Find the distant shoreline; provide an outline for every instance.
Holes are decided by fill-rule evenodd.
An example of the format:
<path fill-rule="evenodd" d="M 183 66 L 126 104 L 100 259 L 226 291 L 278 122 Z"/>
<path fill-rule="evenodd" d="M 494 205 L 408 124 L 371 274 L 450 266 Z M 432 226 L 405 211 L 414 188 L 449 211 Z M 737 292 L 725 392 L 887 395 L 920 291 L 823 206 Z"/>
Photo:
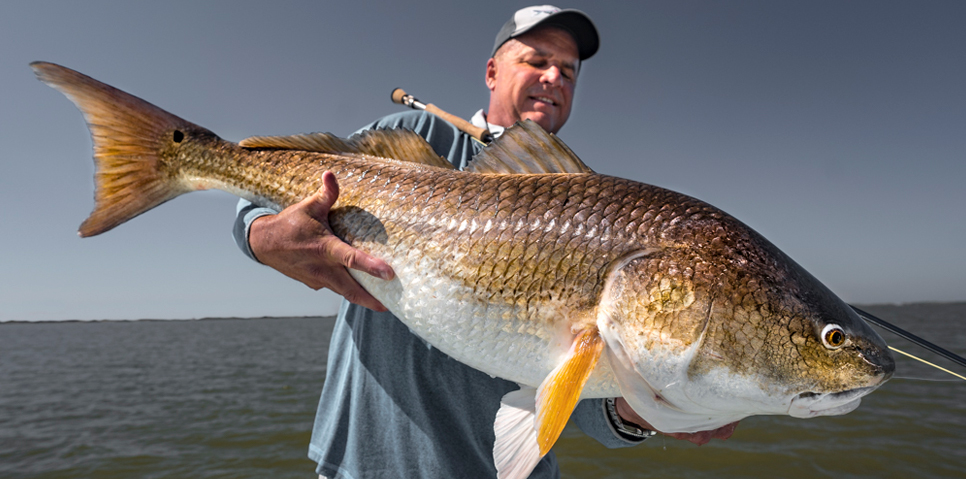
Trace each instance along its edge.
<path fill-rule="evenodd" d="M 335 318 L 335 315 L 307 315 L 303 316 L 270 316 L 248 317 L 217 317 L 161 319 L 155 318 L 127 319 L 57 319 L 35 320 L 0 320 L 0 325 L 9 324 L 38 324 L 61 323 L 89 323 L 112 322 L 129 322 L 194 321 L 248 320 L 276 320 L 313 318 L 326 319 Z M 862 308 L 885 308 L 906 307 L 966 305 L 966 300 L 962 301 L 930 301 L 899 303 L 875 303 L 871 304 L 857 303 L 855 305 Z"/>
<path fill-rule="evenodd" d="M 249 320 L 276 320 L 299 319 L 334 319 L 336 315 L 328 315 L 324 316 L 314 315 L 308 315 L 306 316 L 271 316 L 249 317 L 220 317 L 186 318 L 160 319 L 153 318 L 131 319 L 74 319 L 52 320 L 12 320 L 0 321 L 0 325 L 11 324 L 19 324 L 82 323 L 123 322 L 176 322 L 199 321 Z"/>

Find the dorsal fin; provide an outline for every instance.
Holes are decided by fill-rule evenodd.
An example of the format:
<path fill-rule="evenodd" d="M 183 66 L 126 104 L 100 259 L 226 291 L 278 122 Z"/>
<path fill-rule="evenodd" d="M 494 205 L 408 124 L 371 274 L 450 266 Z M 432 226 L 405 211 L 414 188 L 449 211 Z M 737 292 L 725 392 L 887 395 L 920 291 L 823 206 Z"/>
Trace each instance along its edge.
<path fill-rule="evenodd" d="M 454 169 L 452 164 L 435 153 L 432 148 L 421 136 L 410 130 L 400 128 L 388 130 L 366 130 L 347 139 L 340 138 L 329 133 L 311 133 L 287 136 L 249 137 L 238 143 L 241 147 L 250 148 L 299 150 L 335 154 L 355 153 L 422 164 L 449 169 Z"/>
<path fill-rule="evenodd" d="M 536 123 L 529 119 L 511 126 L 498 138 L 473 158 L 466 170 L 478 173 L 501 174 L 578 173 L 594 173 L 572 151 L 564 142 L 554 135 L 548 133 Z"/>

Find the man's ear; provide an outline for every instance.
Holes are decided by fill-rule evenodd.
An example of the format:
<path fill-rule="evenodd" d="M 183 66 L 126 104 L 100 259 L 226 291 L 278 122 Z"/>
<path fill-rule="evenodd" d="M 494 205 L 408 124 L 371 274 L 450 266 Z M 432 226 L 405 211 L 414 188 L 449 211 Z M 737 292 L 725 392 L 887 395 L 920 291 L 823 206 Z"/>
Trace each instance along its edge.
<path fill-rule="evenodd" d="M 486 85 L 491 92 L 495 89 L 496 84 L 497 66 L 496 60 L 494 58 L 490 58 L 487 62 L 486 67 L 486 74 L 485 79 Z"/>

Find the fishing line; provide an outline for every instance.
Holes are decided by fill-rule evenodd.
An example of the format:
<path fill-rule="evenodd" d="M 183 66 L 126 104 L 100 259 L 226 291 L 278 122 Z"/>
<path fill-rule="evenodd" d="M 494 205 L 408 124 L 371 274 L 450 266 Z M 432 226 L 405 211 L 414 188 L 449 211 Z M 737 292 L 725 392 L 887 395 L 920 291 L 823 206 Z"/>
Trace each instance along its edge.
<path fill-rule="evenodd" d="M 854 306 L 850 305 L 853 310 L 861 317 L 867 321 L 891 332 L 915 344 L 939 355 L 961 366 L 966 367 L 966 359 L 898 327 Z M 915 357 L 903 352 L 896 350 L 896 351 L 908 356 L 915 358 Z M 950 373 L 962 378 L 962 376 Z M 941 370 L 938 366 L 933 365 Z"/>
<path fill-rule="evenodd" d="M 937 365 L 917 357 L 891 346 L 889 346 L 889 349 L 916 360 L 952 375 L 966 381 L 966 377 L 963 376 L 941 367 Z"/>

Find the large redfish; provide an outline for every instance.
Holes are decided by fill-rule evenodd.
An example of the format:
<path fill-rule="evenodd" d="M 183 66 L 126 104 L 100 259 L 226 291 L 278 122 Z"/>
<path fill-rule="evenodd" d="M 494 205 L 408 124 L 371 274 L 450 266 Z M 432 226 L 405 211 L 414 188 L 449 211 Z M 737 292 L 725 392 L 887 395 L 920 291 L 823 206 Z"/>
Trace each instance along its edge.
<path fill-rule="evenodd" d="M 281 209 L 319 191 L 323 171 L 335 173 L 342 192 L 329 218 L 334 231 L 347 242 L 388 262 L 397 274 L 391 282 L 352 271 L 353 277 L 418 335 L 455 359 L 487 373 L 519 383 L 522 388 L 505 396 L 496 420 L 494 456 L 500 477 L 525 477 L 556 440 L 579 398 L 624 396 L 634 410 L 663 432 L 690 432 L 713 429 L 754 414 L 785 414 L 797 417 L 844 414 L 858 406 L 860 399 L 890 378 L 896 366 L 884 342 L 839 298 L 755 231 L 709 204 L 665 189 L 592 172 L 561 141 L 528 121 L 514 126 L 475 158 L 467 171 L 456 171 L 412 131 L 371 131 L 346 141 L 327 134 L 248 138 L 237 145 L 132 96 L 69 69 L 48 63 L 33 63 L 38 78 L 66 94 L 84 113 L 92 135 L 96 168 L 95 209 L 80 229 L 81 237 L 100 234 L 182 193 L 209 188 L 222 189 L 262 205 Z"/>

